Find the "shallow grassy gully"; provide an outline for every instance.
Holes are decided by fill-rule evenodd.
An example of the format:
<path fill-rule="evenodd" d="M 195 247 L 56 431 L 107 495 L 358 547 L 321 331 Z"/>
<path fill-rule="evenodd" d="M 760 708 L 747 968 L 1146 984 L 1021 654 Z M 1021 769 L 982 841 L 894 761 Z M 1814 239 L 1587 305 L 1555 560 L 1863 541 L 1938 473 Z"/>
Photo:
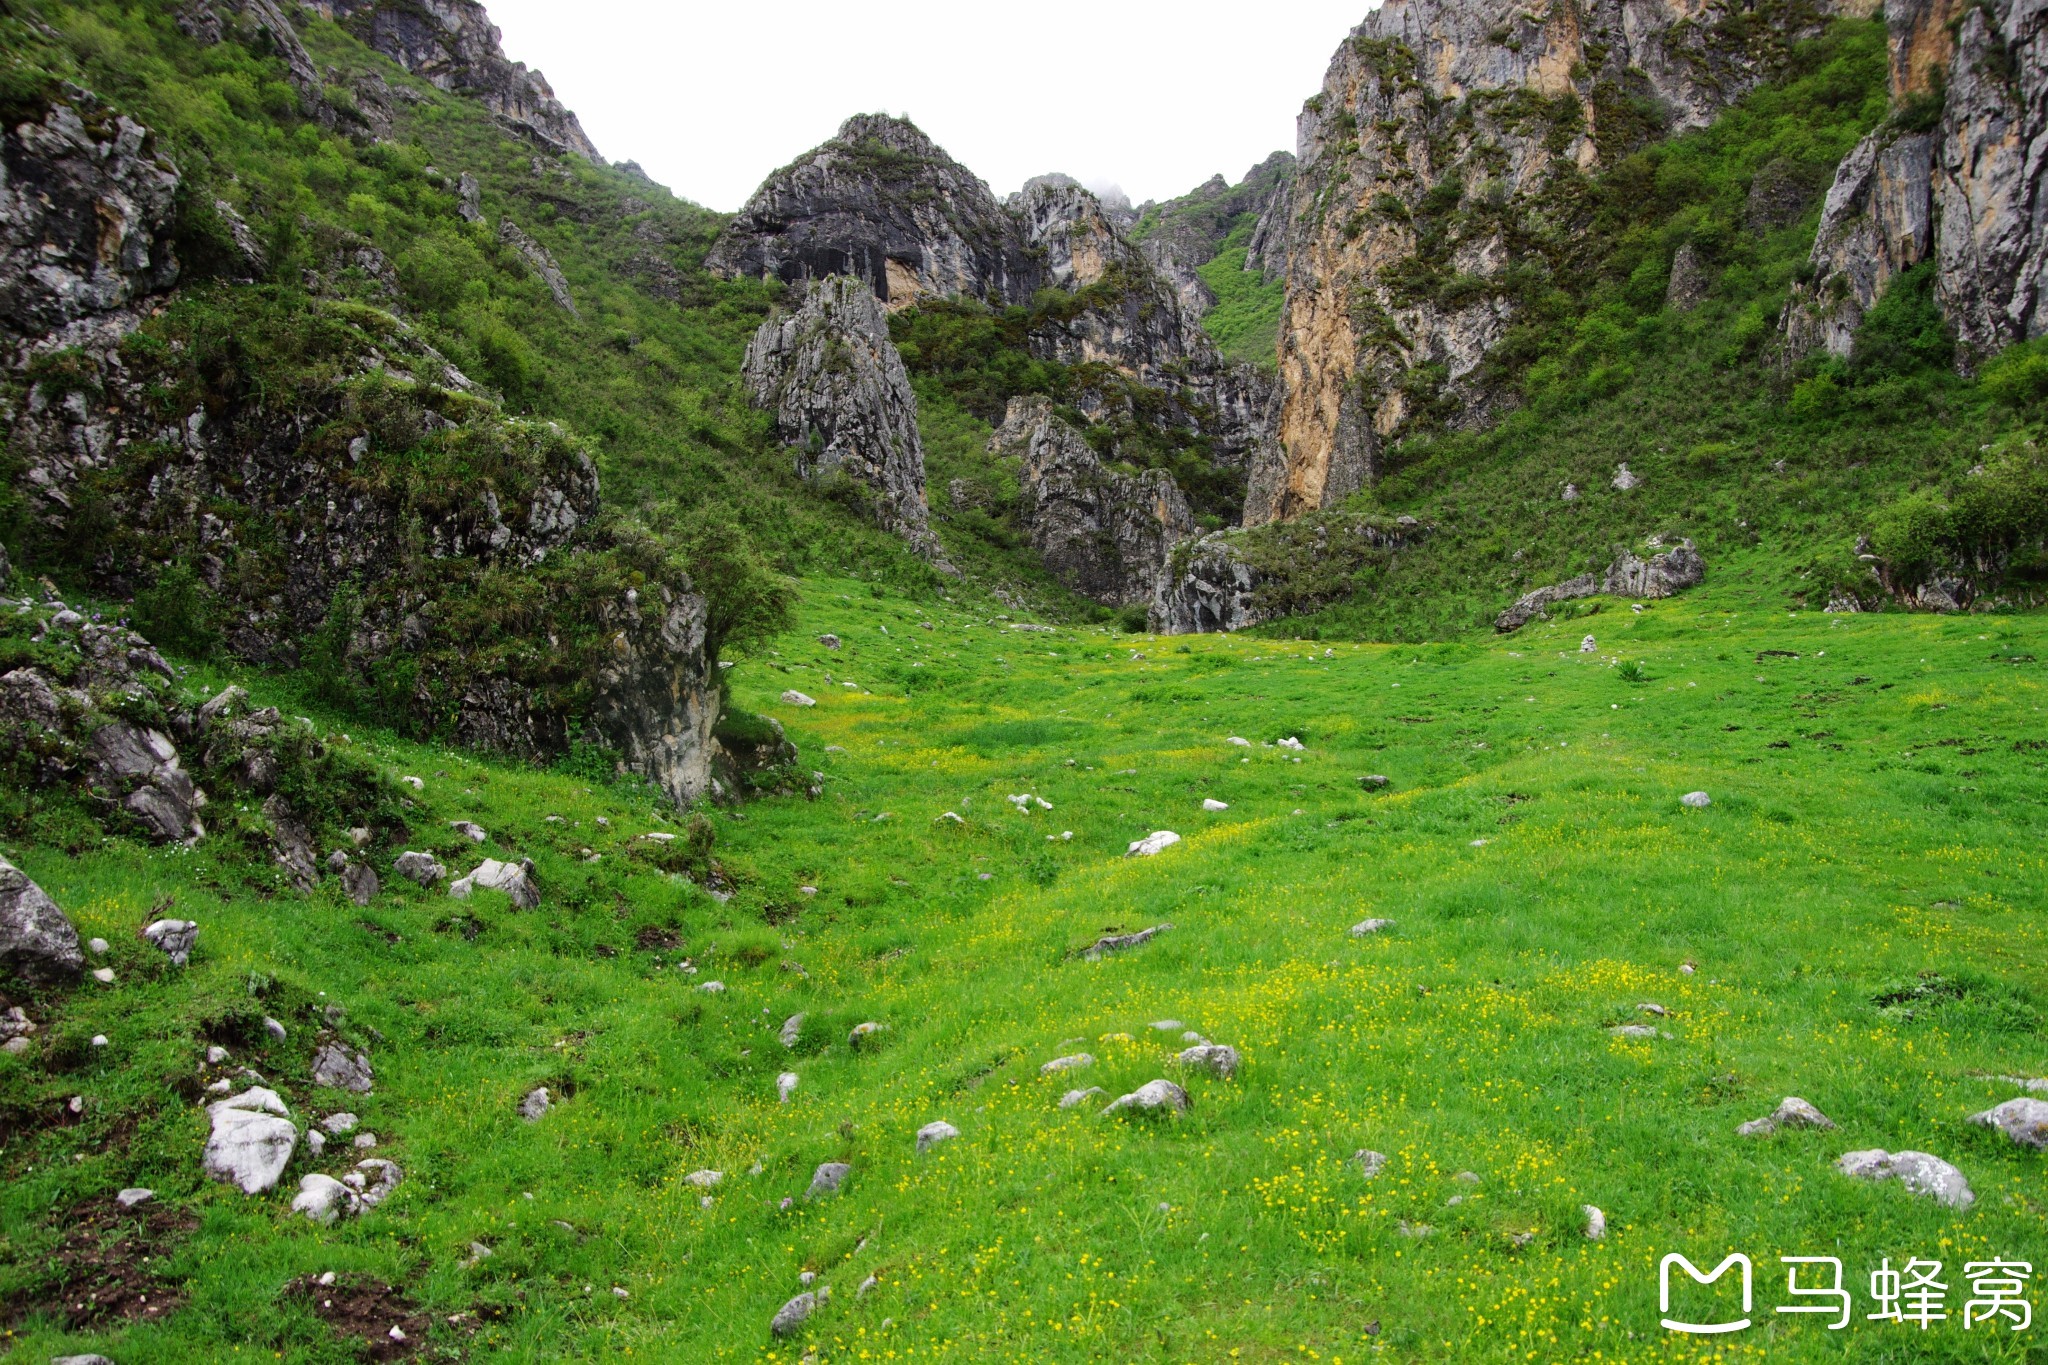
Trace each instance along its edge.
<path fill-rule="evenodd" d="M 729 900 L 654 867 L 644 834 L 680 828 L 645 792 L 320 723 L 397 774 L 421 777 L 412 841 L 465 873 L 480 855 L 534 859 L 544 900 L 529 913 L 488 892 L 465 904 L 389 875 L 375 904 L 252 893 L 196 852 L 109 842 L 75 856 L 33 845 L 5 850 L 111 950 L 116 979 L 54 1001 L 45 1054 L 0 1060 L 39 1101 L 9 1115 L 0 1203 L 11 1358 L 103 1349 L 127 1365 L 209 1359 L 926 1361 L 2043 1360 L 2040 1333 L 1962 1327 L 1963 1262 L 2044 1258 L 2043 1157 L 1963 1121 L 2045 1072 L 2048 624 L 2035 617 L 1792 614 L 1731 587 L 1428 647 L 1035 628 L 814 579 L 794 631 L 730 672 L 736 702 L 784 721 L 824 793 L 712 813 Z M 389 1204 L 330 1230 L 287 1211 L 298 1176 L 359 1155 L 297 1156 L 279 1193 L 251 1199 L 201 1177 L 200 1053 L 257 1002 L 289 1017 L 286 1043 L 235 1032 L 231 1050 L 283 1090 L 299 1123 L 350 1108 L 408 1176 Z M 134 1235 L 160 1306 L 68 1307 L 50 1269 L 123 1185 L 158 1191 L 156 1222 Z M 1739 1250 L 1757 1264 L 1756 1326 L 1716 1340 L 1661 1330 L 1657 1266 L 1673 1250 L 1706 1267 Z M 1968 1213 L 1834 1172 L 1846 1150 L 1926 1149 L 1959 1165 L 1979 1195 Z M 1950 1319 L 1927 1330 L 1864 1319 L 1866 1277 L 1883 1257 L 1947 1261 Z M 339 1004 L 377 1069 L 373 1096 L 316 1092 L 306 1080 L 316 1007 Z M 1840 1256 L 1857 1320 L 1781 1315 L 1784 1255 Z M 333 1270 L 344 1287 L 388 1284 L 414 1326 L 402 1347 L 382 1333 L 380 1299 L 344 1322 L 305 1280 Z M 1159 1122 L 1098 1117 L 1105 1101 L 1160 1076 L 1186 1085 L 1191 1112 Z M 176 973 L 135 936 L 167 904 L 204 925 L 190 968 Z M 1809 1098 L 1841 1128 L 1737 1138 L 1789 1094 Z M 810 1270 L 834 1292 L 795 1336 L 772 1339 L 768 1323 Z M 1183 1030 L 1241 1049 L 1229 1081 L 1176 1066 Z M 1104 934 L 1172 924 L 1141 947 L 1092 962 L 1079 953 Z M 815 1166 L 852 1163 L 838 1198 L 804 1198 Z M 1158 857 L 1126 858 L 1130 842 L 1160 829 L 1183 837 Z M 917 1156 L 913 1134 L 942 1118 L 961 1134 Z M 537 1084 L 558 1104 L 532 1125 L 514 1107 Z M 1081 1051 L 1095 1064 L 1048 1077 L 1043 1062 Z M 1583 1237 L 1585 1203 L 1606 1211 L 1606 1239 Z M 1389 1158 L 1369 1181 L 1351 1159 L 1367 1147 Z M 490 831 L 481 849 L 446 827 L 460 818 Z M 1608 1029 L 1640 1021 L 1670 1036 L 1624 1039 Z M 1092 1085 L 1107 1094 L 1063 1111 L 1062 1092 Z"/>

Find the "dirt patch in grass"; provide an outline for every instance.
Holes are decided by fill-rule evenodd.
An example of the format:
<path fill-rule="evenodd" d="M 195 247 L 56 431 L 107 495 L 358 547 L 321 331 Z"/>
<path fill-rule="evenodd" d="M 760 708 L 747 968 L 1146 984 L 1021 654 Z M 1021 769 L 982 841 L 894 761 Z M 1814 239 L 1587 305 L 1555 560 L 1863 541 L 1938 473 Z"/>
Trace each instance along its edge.
<path fill-rule="evenodd" d="M 10 1324 L 34 1315 L 49 1315 L 73 1332 L 115 1321 L 134 1322 L 165 1318 L 182 1306 L 186 1297 L 182 1285 L 163 1277 L 160 1267 L 199 1227 L 195 1214 L 150 1202 L 133 1211 L 123 1210 L 110 1199 L 74 1208 L 54 1221 L 64 1229 L 60 1243 L 38 1256 L 33 1285 L 9 1293 L 0 1314 Z"/>
<path fill-rule="evenodd" d="M 368 1276 L 336 1276 L 326 1283 L 327 1276 L 301 1278 L 287 1283 L 281 1297 L 287 1302 L 302 1303 L 338 1335 L 356 1342 L 363 1359 L 378 1363 L 414 1360 L 427 1346 L 433 1319 L 397 1288 Z"/>

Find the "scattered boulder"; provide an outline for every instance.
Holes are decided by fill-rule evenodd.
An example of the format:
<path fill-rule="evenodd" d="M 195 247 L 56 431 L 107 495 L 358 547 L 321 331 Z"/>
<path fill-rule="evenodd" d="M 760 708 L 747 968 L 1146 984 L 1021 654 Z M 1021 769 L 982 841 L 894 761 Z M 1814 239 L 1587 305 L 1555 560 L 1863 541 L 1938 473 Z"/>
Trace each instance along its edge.
<path fill-rule="evenodd" d="M 1669 1037 L 1669 1033 L 1662 1033 L 1652 1026 L 1640 1024 L 1624 1024 L 1611 1027 L 1607 1030 L 1613 1036 L 1630 1039 L 1655 1039 L 1659 1037 Z"/>
<path fill-rule="evenodd" d="M 370 1158 L 359 1162 L 355 1170 L 343 1177 L 343 1182 L 356 1192 L 363 1208 L 376 1208 L 394 1192 L 403 1179 L 403 1173 L 397 1164 L 386 1159 Z M 357 1145 L 362 1146 L 362 1138 L 358 1137 Z"/>
<path fill-rule="evenodd" d="M 1712 805 L 1712 798 L 1705 791 L 1696 791 L 1684 795 L 1681 799 L 1681 804 L 1687 808 L 1696 809 L 1705 809 Z"/>
<path fill-rule="evenodd" d="M 1986 1111 L 1970 1116 L 1969 1123 L 1999 1129 L 2016 1144 L 2040 1150 L 2048 1150 L 2048 1102 L 2030 1098 L 2015 1098 Z"/>
<path fill-rule="evenodd" d="M 1211 798 L 1205 798 L 1202 804 L 1202 808 L 1205 812 L 1216 813 L 1231 809 L 1227 803 Z"/>
<path fill-rule="evenodd" d="M 153 922 L 142 930 L 143 937 L 168 957 L 174 965 L 181 968 L 188 965 L 190 954 L 196 942 L 200 927 L 196 922 L 172 919 L 164 919 Z"/>
<path fill-rule="evenodd" d="M 1832 1130 L 1838 1125 L 1807 1101 L 1797 1096 L 1785 1098 L 1772 1114 L 1740 1125 L 1736 1131 L 1738 1135 L 1748 1137 L 1767 1136 L 1782 1129 L 1801 1128 Z"/>
<path fill-rule="evenodd" d="M 1174 927 L 1170 922 L 1129 934 L 1104 936 L 1082 953 L 1084 960 L 1097 961 L 1107 955 L 1128 950 L 1142 945 L 1160 933 L 1170 930 Z"/>
<path fill-rule="evenodd" d="M 1384 1168 L 1389 1158 L 1383 1153 L 1368 1149 L 1361 1149 L 1354 1154 L 1352 1160 L 1358 1167 L 1363 1178 L 1369 1180 L 1375 1178 Z"/>
<path fill-rule="evenodd" d="M 1089 1087 L 1084 1089 L 1076 1089 L 1066 1092 L 1059 1101 L 1059 1108 L 1063 1110 L 1072 1109 L 1086 1103 L 1094 1097 L 1108 1093 L 1101 1087 Z"/>
<path fill-rule="evenodd" d="M 330 1134 L 339 1136 L 353 1132 L 359 1126 L 359 1117 L 355 1114 L 344 1110 L 327 1116 L 319 1122 L 321 1129 Z"/>
<path fill-rule="evenodd" d="M 1232 1078 L 1241 1061 L 1241 1056 L 1236 1048 L 1226 1045 L 1203 1044 L 1187 1048 L 1179 1054 L 1177 1060 L 1181 1066 L 1206 1071 L 1224 1080 Z"/>
<path fill-rule="evenodd" d="M 784 704 L 800 707 L 812 707 L 817 704 L 815 700 L 802 692 L 792 689 L 782 692 L 780 699 Z"/>
<path fill-rule="evenodd" d="M 788 1103 L 799 1086 L 800 1079 L 797 1073 L 791 1072 L 786 1072 L 778 1075 L 776 1082 L 779 1103 Z"/>
<path fill-rule="evenodd" d="M 1597 1241 L 1604 1240 L 1607 1230 L 1607 1217 L 1598 1206 L 1588 1205 L 1581 1206 L 1585 1219 L 1583 1234 L 1587 1240 Z"/>
<path fill-rule="evenodd" d="M 317 884 L 318 872 L 312 835 L 282 796 L 273 793 L 264 802 L 263 813 L 270 826 L 275 860 L 286 873 L 294 889 L 309 893 Z"/>
<path fill-rule="evenodd" d="M 131 1209 L 155 1200 L 155 1192 L 145 1187 L 130 1187 L 122 1190 L 116 1196 L 116 1202 L 122 1209 Z"/>
<path fill-rule="evenodd" d="M 1186 1091 L 1181 1087 L 1166 1079 L 1155 1079 L 1135 1091 L 1120 1097 L 1101 1112 L 1104 1117 L 1117 1114 L 1155 1115 L 1162 1113 L 1177 1115 L 1187 1111 L 1191 1103 Z"/>
<path fill-rule="evenodd" d="M 84 968 L 84 957 L 74 925 L 47 894 L 15 866 L 0 857 L 0 965 L 29 980 L 59 982 L 77 979 Z"/>
<path fill-rule="evenodd" d="M 490 835 L 480 826 L 468 820 L 456 820 L 450 822 L 450 827 L 458 833 L 472 842 L 480 845 L 488 841 Z"/>
<path fill-rule="evenodd" d="M 1091 1054 L 1079 1053 L 1053 1059 L 1042 1065 L 1040 1075 L 1054 1075 L 1065 1071 L 1093 1066 L 1096 1060 Z"/>
<path fill-rule="evenodd" d="M 451 884 L 450 893 L 454 898 L 468 900 L 478 887 L 504 892 L 519 909 L 530 910 L 540 904 L 540 893 L 533 876 L 533 869 L 530 859 L 516 864 L 487 859 L 469 875 Z"/>
<path fill-rule="evenodd" d="M 408 851 L 401 854 L 395 862 L 394 871 L 399 875 L 423 887 L 431 887 L 446 879 L 448 875 L 446 866 L 427 852 Z"/>
<path fill-rule="evenodd" d="M 381 882 L 372 868 L 365 862 L 359 859 L 345 859 L 340 875 L 344 892 L 352 903 L 359 907 L 368 907 L 381 890 Z"/>
<path fill-rule="evenodd" d="M 282 1043 L 288 1040 L 289 1034 L 285 1026 L 281 1021 L 269 1016 L 264 1016 L 260 1025 L 271 1040 L 278 1043 Z"/>
<path fill-rule="evenodd" d="M 314 1055 L 311 1073 L 312 1084 L 362 1094 L 371 1093 L 373 1082 L 373 1072 L 367 1055 L 359 1051 L 352 1052 L 340 1043 L 330 1042 L 321 1046 Z"/>
<path fill-rule="evenodd" d="M 1874 1181 L 1899 1179 L 1911 1193 L 1933 1198 L 1947 1207 L 1958 1210 L 1968 1209 L 1976 1198 L 1966 1179 L 1956 1167 L 1927 1153 L 1914 1151 L 1891 1153 L 1878 1149 L 1852 1151 L 1839 1159 L 1836 1168 L 1846 1175 Z"/>
<path fill-rule="evenodd" d="M 1623 462 L 1619 465 L 1616 473 L 1611 482 L 1613 487 L 1619 491 L 1629 491 L 1641 485 L 1642 479 L 1631 471 L 1627 463 Z"/>
<path fill-rule="evenodd" d="M 771 1334 L 776 1337 L 787 1337 L 797 1332 L 817 1307 L 817 1296 L 810 1292 L 804 1292 L 789 1300 L 775 1315 L 771 1323 Z"/>
<path fill-rule="evenodd" d="M 839 1193 L 844 1181 L 851 1174 L 852 1166 L 842 1162 L 828 1162 L 817 1166 L 805 1197 L 811 1199 Z"/>
<path fill-rule="evenodd" d="M 685 1177 L 685 1182 L 697 1188 L 710 1189 L 720 1184 L 724 1177 L 723 1172 L 715 1170 L 705 1169 L 692 1172 Z"/>
<path fill-rule="evenodd" d="M 528 1123 L 538 1122 L 553 1107 L 550 1091 L 545 1087 L 537 1087 L 524 1095 L 517 1108 L 518 1115 Z"/>
<path fill-rule="evenodd" d="M 818 643 L 830 650 L 839 650 L 842 646 L 842 641 L 836 634 L 826 633 L 818 637 Z"/>
<path fill-rule="evenodd" d="M 1382 791 L 1391 786 L 1391 779 L 1384 775 L 1373 774 L 1361 776 L 1358 780 L 1362 789 L 1368 791 Z"/>
<path fill-rule="evenodd" d="M 275 1188 L 296 1147 L 299 1132 L 289 1120 L 289 1111 L 274 1090 L 254 1086 L 244 1093 L 207 1106 L 212 1128 L 203 1156 L 203 1169 L 210 1178 L 239 1187 L 246 1194 L 260 1194 Z"/>
<path fill-rule="evenodd" d="M 804 1013 L 799 1012 L 786 1019 L 779 1032 L 778 1037 L 781 1044 L 785 1049 L 794 1049 L 800 1040 L 803 1026 L 806 1017 Z"/>
<path fill-rule="evenodd" d="M 1129 844 L 1126 857 L 1146 857 L 1155 856 L 1181 841 L 1181 836 L 1171 831 L 1159 831 Z"/>
<path fill-rule="evenodd" d="M 1353 937 L 1364 937 L 1377 934 L 1391 927 L 1395 923 L 1391 919 L 1379 918 L 1371 918 L 1354 925 L 1350 932 Z"/>
<path fill-rule="evenodd" d="M 299 1194 L 292 1201 L 292 1211 L 305 1214 L 312 1222 L 330 1226 L 343 1218 L 357 1216 L 361 1207 L 357 1194 L 342 1182 L 324 1174 L 312 1173 L 302 1177 Z"/>
<path fill-rule="evenodd" d="M 959 1136 L 959 1130 L 948 1122 L 940 1120 L 928 1124 L 918 1130 L 916 1137 L 917 1154 L 923 1154 L 939 1143 Z"/>

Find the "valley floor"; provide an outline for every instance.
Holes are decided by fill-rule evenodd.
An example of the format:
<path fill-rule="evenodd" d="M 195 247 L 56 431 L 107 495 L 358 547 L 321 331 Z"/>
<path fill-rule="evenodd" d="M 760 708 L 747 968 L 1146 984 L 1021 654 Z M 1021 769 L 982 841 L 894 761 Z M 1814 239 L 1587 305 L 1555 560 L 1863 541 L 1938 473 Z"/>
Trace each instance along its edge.
<path fill-rule="evenodd" d="M 544 898 L 535 912 L 388 879 L 374 904 L 252 894 L 200 849 L 5 847 L 90 934 L 111 939 L 115 980 L 57 1001 L 44 1053 L 0 1061 L 11 1104 L 0 1137 L 0 1288 L 13 1360 L 98 1348 L 125 1365 L 231 1359 L 371 1359 L 775 1361 L 2042 1361 L 2048 1324 L 1964 1323 L 1968 1262 L 2033 1261 L 2033 1304 L 2048 1308 L 2045 1156 L 1964 1121 L 2048 1072 L 2048 679 L 2042 618 L 1789 615 L 1713 586 L 1683 600 L 1534 625 L 1517 636 L 1422 647 L 1022 629 L 823 580 L 808 585 L 800 629 L 733 670 L 735 700 L 785 722 L 824 793 L 712 814 L 730 900 L 663 872 L 645 834 L 682 828 L 636 791 L 354 731 L 346 742 L 424 783 L 413 842 L 465 873 L 480 855 L 534 859 Z M 349 1108 L 407 1174 L 390 1202 L 330 1231 L 287 1212 L 303 1151 L 276 1195 L 250 1198 L 201 1177 L 200 1054 L 256 1011 L 286 1020 L 288 1042 L 237 1032 L 231 1050 L 281 1090 L 299 1122 Z M 1754 1327 L 1714 1339 L 1660 1328 L 1659 1260 L 1674 1251 L 1707 1270 L 1735 1251 L 1756 1265 Z M 1925 1150 L 1956 1164 L 1976 1191 L 1966 1213 L 1833 1169 L 1846 1151 Z M 339 1003 L 377 1068 L 372 1096 L 312 1090 L 306 1068 L 318 1007 Z M 1948 1318 L 1928 1328 L 1867 1319 L 1871 1271 L 1941 1260 Z M 1785 1256 L 1839 1257 L 1852 1320 L 1785 1314 Z M 134 934 L 168 902 L 204 927 L 190 969 L 171 971 Z M 1098 1109 L 1156 1077 L 1184 1085 L 1193 1106 L 1179 1119 L 1100 1118 Z M 61 1287 L 88 1254 L 132 1284 L 111 1310 Z M 1736 1136 L 1795 1094 L 1840 1127 Z M 1242 1053 L 1229 1080 L 1176 1064 L 1187 1031 Z M 809 1271 L 833 1291 L 794 1335 L 768 1332 Z M 111 1195 L 132 1184 L 157 1190 L 157 1213 L 114 1240 Z M 1673 1311 L 1733 1311 L 1722 1285 L 1675 1291 Z M 1099 937 L 1168 925 L 1142 946 L 1089 961 Z M 816 1166 L 851 1164 L 839 1195 L 806 1199 Z M 1125 858 L 1130 842 L 1164 829 L 1182 838 L 1155 858 Z M 540 1084 L 557 1104 L 532 1124 L 515 1107 Z M 920 1157 L 917 1130 L 941 1119 L 959 1131 Z M 481 850 L 445 827 L 460 818 L 489 830 Z M 1042 1076 L 1044 1062 L 1085 1052 L 1093 1064 Z M 1586 1204 L 1605 1211 L 1605 1240 L 1584 1237 Z"/>

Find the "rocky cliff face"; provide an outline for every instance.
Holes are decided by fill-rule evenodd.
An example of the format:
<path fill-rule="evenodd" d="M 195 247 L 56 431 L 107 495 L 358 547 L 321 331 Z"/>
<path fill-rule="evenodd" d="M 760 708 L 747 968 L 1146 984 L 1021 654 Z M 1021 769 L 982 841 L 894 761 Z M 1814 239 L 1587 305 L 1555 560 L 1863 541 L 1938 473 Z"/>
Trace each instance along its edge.
<path fill-rule="evenodd" d="M 1042 278 L 1025 247 L 1018 222 L 999 205 L 986 185 L 907 121 L 867 114 L 846 120 L 836 137 L 770 177 L 724 231 L 705 264 L 726 277 L 779 278 L 791 284 L 838 274 L 862 279 L 892 311 L 926 297 L 966 297 L 1002 303 L 1028 300 Z"/>
<path fill-rule="evenodd" d="M 1013 399 L 1005 422 L 992 440 L 992 454 L 1017 456 L 1021 461 L 1022 523 L 1049 571 L 1073 591 L 1110 606 L 1150 605 L 1175 545 L 1198 531 L 1186 499 L 1168 472 L 1156 469 L 1130 475 L 1107 469 L 1080 431 L 1058 417 L 1045 398 Z"/>
<path fill-rule="evenodd" d="M 380 690 L 401 689 L 420 730 L 524 756 L 560 754 L 587 723 L 680 803 L 707 790 L 718 689 L 704 639 L 707 605 L 682 582 L 632 590 L 632 571 L 596 526 L 598 475 L 579 444 L 553 424 L 512 420 L 397 317 L 357 305 L 310 304 L 297 342 L 320 349 L 322 378 L 278 392 L 199 360 L 171 285 L 177 268 L 169 253 L 179 176 L 143 128 L 79 91 L 5 133 L 6 187 L 0 194 L 0 402 L 33 548 L 62 553 L 102 591 L 125 595 L 182 571 L 216 608 L 226 649 L 246 659 L 292 666 L 323 636 L 323 665 Z M 94 759 L 142 788 L 164 788 L 164 757 L 146 735 Z M 524 603 L 534 639 L 501 628 L 492 612 L 471 609 L 486 580 Z"/>
<path fill-rule="evenodd" d="M 1182 306 L 1177 292 L 1130 240 L 1118 214 L 1067 176 L 1039 176 L 1006 205 L 910 123 L 880 115 L 850 118 L 833 140 L 771 177 L 721 235 L 706 264 L 726 276 L 777 277 L 792 283 L 837 274 L 862 279 L 890 311 L 930 298 L 970 298 L 996 306 L 1033 304 L 1046 286 L 1065 291 L 1073 303 L 1043 309 L 1027 341 L 1034 355 L 1067 364 L 1093 364 L 1164 395 L 1167 422 L 1211 439 L 1217 460 L 1242 469 L 1262 435 L 1269 388 L 1255 369 L 1227 365 Z M 1105 415 L 1119 396 L 1105 392 L 1089 416 Z"/>
<path fill-rule="evenodd" d="M 1166 397 L 1166 419 L 1173 425 L 1209 436 L 1219 462 L 1242 469 L 1262 435 L 1269 385 L 1256 368 L 1225 363 L 1195 318 L 1183 310 L 1177 290 L 1115 224 L 1092 193 L 1078 186 L 1035 182 L 1017 202 L 1026 240 L 1042 262 L 1047 283 L 1074 296 L 1075 307 L 1051 310 L 1033 327 L 1027 342 L 1034 356 L 1067 365 L 1099 365 Z M 1106 391 L 1081 404 L 1091 420 L 1102 420 L 1121 396 Z"/>
<path fill-rule="evenodd" d="M 40 120 L 27 120 L 0 132 L 5 175 L 0 181 L 0 335 L 17 340 L 34 337 L 58 346 L 86 341 L 97 333 L 124 331 L 134 325 L 138 301 L 169 288 L 178 276 L 171 250 L 172 212 L 180 177 L 144 126 L 112 112 L 91 95 L 75 89 L 48 107 Z"/>
<path fill-rule="evenodd" d="M 1866 138 L 1844 161 L 1830 190 L 1813 254 L 1814 278 L 1787 310 L 1786 331 L 1794 355 L 1821 348 L 1846 357 L 1858 325 L 1894 277 L 1923 262 L 1934 261 L 1937 300 L 1956 329 L 1965 365 L 2012 342 L 2048 335 L 2048 173 L 2040 150 L 2048 135 L 2048 9 L 2027 0 L 1992 0 L 1967 6 L 1956 0 L 1887 0 L 1893 96 L 1902 114 Z"/>
<path fill-rule="evenodd" d="M 1251 627 L 1265 618 L 1257 604 L 1258 576 L 1225 534 L 1220 532 L 1180 544 L 1161 568 L 1148 618 L 1148 628 L 1154 633 L 1172 635 L 1230 632 Z"/>
<path fill-rule="evenodd" d="M 756 405 L 774 414 L 780 438 L 796 451 L 799 473 L 809 480 L 841 475 L 866 492 L 878 523 L 903 538 L 921 555 L 943 566 L 944 553 L 930 528 L 923 445 L 917 427 L 917 401 L 901 358 L 890 338 L 882 305 L 868 281 L 844 275 L 809 282 L 797 308 L 765 322 L 747 351 L 744 375 Z"/>
<path fill-rule="evenodd" d="M 307 8 L 346 27 L 370 47 L 443 90 L 475 98 L 516 131 L 550 149 L 575 154 L 602 165 L 602 158 L 573 113 L 560 102 L 542 75 L 508 59 L 501 48 L 499 32 L 478 0 L 310 0 Z M 241 0 L 247 4 L 268 4 L 271 0 Z"/>
<path fill-rule="evenodd" d="M 1648 138 L 1701 126 L 1776 71 L 1788 48 L 1836 13 L 1870 13 L 1875 0 L 1764 0 L 1745 6 L 1689 0 L 1607 0 L 1535 10 L 1511 0 L 1389 0 L 1346 41 L 1299 121 L 1299 165 L 1287 203 L 1284 249 L 1270 229 L 1258 235 L 1261 261 L 1285 260 L 1289 294 L 1281 331 L 1279 437 L 1285 456 L 1262 515 L 1284 519 L 1338 502 L 1373 478 L 1380 448 L 1425 408 L 1462 423 L 1488 420 L 1496 405 L 1480 366 L 1514 320 L 1511 271 L 1530 264 L 1516 245 L 1522 228 L 1558 177 L 1595 170 Z"/>
<path fill-rule="evenodd" d="M 1195 272 L 1215 258 L 1229 234 L 1246 218 L 1262 222 L 1277 200 L 1284 198 L 1296 164 L 1293 155 L 1278 151 L 1232 186 L 1219 175 L 1190 193 L 1162 204 L 1150 205 L 1130 232 L 1151 264 L 1176 290 L 1185 319 L 1196 322 L 1216 304 L 1215 295 Z M 1260 262 L 1248 261 L 1247 268 L 1264 270 Z"/>

